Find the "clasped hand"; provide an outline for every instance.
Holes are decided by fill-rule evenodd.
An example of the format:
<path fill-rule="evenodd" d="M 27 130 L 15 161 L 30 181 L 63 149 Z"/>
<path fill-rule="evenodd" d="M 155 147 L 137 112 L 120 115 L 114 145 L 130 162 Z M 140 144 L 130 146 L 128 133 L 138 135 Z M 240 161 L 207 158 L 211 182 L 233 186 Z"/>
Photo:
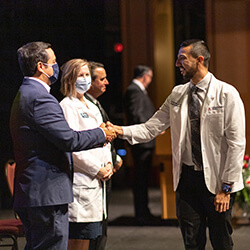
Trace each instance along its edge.
<path fill-rule="evenodd" d="M 111 163 L 109 162 L 108 162 L 105 167 L 100 168 L 99 172 L 97 173 L 97 177 L 103 181 L 110 179 L 113 174 L 113 167 Z"/>
<path fill-rule="evenodd" d="M 114 125 L 110 122 L 109 121 L 105 123 L 102 123 L 99 127 L 103 129 L 106 135 L 106 142 L 110 142 L 114 140 L 117 136 L 121 136 L 123 135 L 123 131 L 121 127 L 116 125 Z"/>
<path fill-rule="evenodd" d="M 110 126 L 111 122 L 110 125 L 108 121 L 106 124 L 104 123 L 101 124 L 100 127 L 101 128 L 104 130 L 106 137 L 106 142 L 112 142 L 117 136 L 117 135 L 113 127 L 114 126 Z"/>

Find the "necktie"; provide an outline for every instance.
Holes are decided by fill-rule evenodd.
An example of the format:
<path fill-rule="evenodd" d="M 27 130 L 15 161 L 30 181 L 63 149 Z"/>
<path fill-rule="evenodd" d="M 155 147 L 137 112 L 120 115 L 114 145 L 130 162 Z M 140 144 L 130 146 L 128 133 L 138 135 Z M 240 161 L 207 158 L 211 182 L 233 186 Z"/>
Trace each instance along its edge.
<path fill-rule="evenodd" d="M 94 103 L 99 109 L 103 119 L 103 122 L 107 123 L 105 122 L 109 121 L 110 121 L 110 120 L 105 110 L 104 110 L 102 106 L 98 100 L 97 99 L 95 103 Z M 116 161 L 116 151 L 114 147 L 114 143 L 112 142 L 111 141 L 111 146 L 112 162 L 115 163 Z"/>
<path fill-rule="evenodd" d="M 103 123 L 104 121 L 106 123 L 108 121 L 109 121 L 108 115 L 107 114 L 103 108 L 98 100 L 97 100 L 95 104 L 96 104 L 96 105 L 99 109 L 103 119 Z"/>
<path fill-rule="evenodd" d="M 191 134 L 192 154 L 192 159 L 195 165 L 195 170 L 201 171 L 202 169 L 202 157 L 201 148 L 200 129 L 200 103 L 197 95 L 198 87 L 194 86 L 191 89 L 190 94 L 189 113 L 190 122 L 191 126 Z"/>
<path fill-rule="evenodd" d="M 109 118 L 107 114 L 98 100 L 95 99 L 94 101 L 86 92 L 84 95 L 86 99 L 87 99 L 97 106 L 100 112 L 103 119 L 103 122 L 107 123 L 105 122 L 109 121 Z"/>

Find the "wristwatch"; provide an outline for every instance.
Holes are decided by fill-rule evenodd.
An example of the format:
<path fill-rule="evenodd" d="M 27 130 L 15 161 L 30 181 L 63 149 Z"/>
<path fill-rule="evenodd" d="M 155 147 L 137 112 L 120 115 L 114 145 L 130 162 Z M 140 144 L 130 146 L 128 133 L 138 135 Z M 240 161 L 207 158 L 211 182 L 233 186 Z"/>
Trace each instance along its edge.
<path fill-rule="evenodd" d="M 227 184 L 224 183 L 224 185 L 223 183 L 221 188 L 222 190 L 225 194 L 229 194 L 232 190 L 231 186 Z"/>

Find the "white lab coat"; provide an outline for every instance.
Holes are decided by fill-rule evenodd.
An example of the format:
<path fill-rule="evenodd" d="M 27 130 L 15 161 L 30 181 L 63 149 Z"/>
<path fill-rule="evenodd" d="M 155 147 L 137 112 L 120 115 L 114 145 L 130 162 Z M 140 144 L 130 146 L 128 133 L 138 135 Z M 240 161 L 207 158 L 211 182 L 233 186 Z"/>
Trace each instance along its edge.
<path fill-rule="evenodd" d="M 106 204 L 105 193 L 102 187 L 102 183 L 96 176 L 101 167 L 105 166 L 108 162 L 112 162 L 111 158 L 110 143 L 105 146 L 73 153 L 74 171 L 73 191 L 74 197 L 74 202 L 69 205 L 69 222 L 89 222 L 102 221 L 103 217 L 103 211 L 105 214 Z M 62 100 L 60 104 L 64 112 L 66 120 L 71 128 L 77 131 L 85 130 L 99 127 L 102 122 L 102 118 L 99 109 L 91 102 L 85 99 L 89 108 L 88 108 L 80 101 L 76 98 L 72 97 L 72 98 L 67 97 Z"/>
<path fill-rule="evenodd" d="M 216 194 L 220 189 L 223 182 L 228 183 L 233 183 L 232 188 L 232 192 L 240 191 L 243 187 L 242 172 L 242 167 L 245 148 L 245 115 L 243 103 L 236 89 L 232 86 L 215 78 L 210 72 L 212 77 L 210 85 L 201 110 L 201 145 L 205 182 L 208 189 L 211 193 Z M 174 190 L 177 189 L 182 169 L 182 165 L 181 158 L 184 151 L 188 116 L 188 91 L 190 82 L 185 84 L 176 86 L 160 108 L 145 124 L 123 127 L 124 139 L 126 139 L 132 144 L 146 142 L 154 138 L 170 126 L 171 132 L 172 148 L 173 174 Z"/>

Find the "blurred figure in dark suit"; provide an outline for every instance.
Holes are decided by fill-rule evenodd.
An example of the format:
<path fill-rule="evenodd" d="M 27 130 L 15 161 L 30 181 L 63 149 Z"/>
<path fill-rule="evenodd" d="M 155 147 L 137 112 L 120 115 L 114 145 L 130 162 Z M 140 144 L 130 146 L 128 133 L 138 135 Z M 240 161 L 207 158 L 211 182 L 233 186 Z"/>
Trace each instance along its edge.
<path fill-rule="evenodd" d="M 144 143 L 131 146 L 132 153 L 134 165 L 134 182 L 133 186 L 134 204 L 136 223 L 140 225 L 149 224 L 153 217 L 148 207 L 148 187 L 149 175 L 152 165 L 152 159 L 155 147 L 155 139 L 147 143 Z M 153 77 L 153 72 L 151 68 L 147 66 L 142 65 L 138 65 L 134 70 L 134 78 L 131 83 L 128 87 L 126 93 L 125 92 L 124 104 L 127 120 L 128 125 L 138 124 L 146 122 L 154 113 L 155 109 L 147 93 L 147 88 L 151 82 Z"/>

